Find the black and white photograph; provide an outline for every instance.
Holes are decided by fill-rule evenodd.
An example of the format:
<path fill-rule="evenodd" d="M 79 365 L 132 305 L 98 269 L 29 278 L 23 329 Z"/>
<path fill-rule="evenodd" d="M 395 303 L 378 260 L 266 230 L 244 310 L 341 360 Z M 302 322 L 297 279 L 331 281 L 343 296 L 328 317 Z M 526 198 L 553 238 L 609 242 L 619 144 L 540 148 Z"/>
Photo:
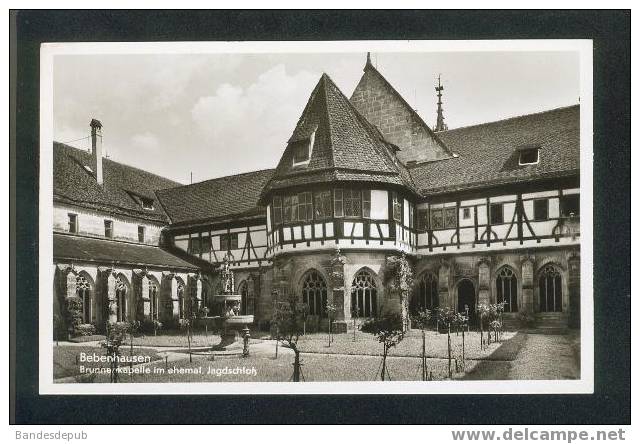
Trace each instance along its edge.
<path fill-rule="evenodd" d="M 403 9 L 216 10 L 190 9 L 189 1 L 176 5 L 161 1 L 153 6 L 184 9 L 88 9 L 8 10 L 9 134 L 9 264 L 5 308 L 8 324 L 9 439 L 14 441 L 81 442 L 211 440 L 286 443 L 309 439 L 387 444 L 401 439 L 415 442 L 492 441 L 632 441 L 631 426 L 631 281 L 638 278 L 631 265 L 631 15 L 629 10 Z"/>
<path fill-rule="evenodd" d="M 582 40 L 498 41 L 410 41 L 195 43 L 111 43 L 43 45 L 41 60 L 40 253 L 40 393 L 173 393 L 193 390 L 208 393 L 591 393 L 593 389 L 592 188 L 592 89 L 591 42 Z"/>

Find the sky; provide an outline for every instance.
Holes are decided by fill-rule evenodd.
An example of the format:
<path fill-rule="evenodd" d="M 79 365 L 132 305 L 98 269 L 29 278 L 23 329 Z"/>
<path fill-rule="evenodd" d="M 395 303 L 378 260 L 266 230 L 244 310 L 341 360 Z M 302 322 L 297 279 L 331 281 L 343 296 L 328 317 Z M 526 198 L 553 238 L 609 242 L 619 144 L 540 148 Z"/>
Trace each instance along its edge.
<path fill-rule="evenodd" d="M 144 169 L 184 184 L 213 178 L 255 170 L 275 167 L 312 91 L 324 71 L 349 98 L 361 76 L 366 58 L 366 53 L 263 54 L 58 55 L 54 59 L 54 140 L 85 149 L 89 148 L 89 122 L 94 117 L 103 123 L 103 145 L 107 155 L 113 160 Z M 373 64 L 432 128 L 435 124 L 437 99 L 434 88 L 439 73 L 442 78 L 445 121 L 451 129 L 575 104 L 579 102 L 579 54 L 575 52 L 376 52 L 371 55 Z"/>

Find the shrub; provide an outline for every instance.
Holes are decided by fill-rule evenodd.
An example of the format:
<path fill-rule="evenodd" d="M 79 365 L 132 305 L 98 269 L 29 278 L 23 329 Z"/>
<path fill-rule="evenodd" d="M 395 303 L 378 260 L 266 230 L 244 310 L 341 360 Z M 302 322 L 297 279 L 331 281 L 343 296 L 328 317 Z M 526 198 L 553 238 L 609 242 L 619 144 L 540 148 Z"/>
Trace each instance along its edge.
<path fill-rule="evenodd" d="M 526 310 L 523 310 L 518 313 L 518 320 L 521 326 L 526 328 L 533 327 L 535 323 L 535 318 L 530 312 Z"/>
<path fill-rule="evenodd" d="M 140 330 L 144 333 L 153 333 L 158 330 L 162 329 L 163 325 L 160 321 L 156 319 L 152 320 L 148 319 L 145 319 L 141 324 Z"/>
<path fill-rule="evenodd" d="M 389 376 L 386 370 L 386 361 L 389 349 L 396 346 L 404 338 L 403 321 L 402 316 L 398 313 L 393 313 L 389 312 L 381 317 L 376 318 L 365 321 L 361 327 L 361 331 L 374 335 L 383 346 L 383 355 L 382 368 L 380 376 L 383 381 Z"/>
<path fill-rule="evenodd" d="M 76 325 L 74 329 L 74 333 L 80 336 L 90 336 L 95 334 L 96 332 L 96 328 L 94 325 L 90 324 L 78 324 L 80 325 Z"/>
<path fill-rule="evenodd" d="M 82 306 L 82 302 L 80 298 L 75 296 L 66 299 L 66 309 L 67 325 L 72 334 L 77 334 L 76 329 L 77 326 L 83 324 Z"/>

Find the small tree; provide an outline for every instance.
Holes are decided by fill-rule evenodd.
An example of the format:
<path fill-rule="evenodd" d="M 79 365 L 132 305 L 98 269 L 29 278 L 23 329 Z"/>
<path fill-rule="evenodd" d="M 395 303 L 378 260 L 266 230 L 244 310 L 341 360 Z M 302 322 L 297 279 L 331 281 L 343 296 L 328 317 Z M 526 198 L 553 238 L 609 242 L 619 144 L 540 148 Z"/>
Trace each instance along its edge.
<path fill-rule="evenodd" d="M 303 325 L 303 336 L 307 335 L 306 334 L 306 324 L 309 314 L 310 311 L 309 306 L 307 303 L 298 303 L 298 309 L 300 312 L 302 317 Z"/>
<path fill-rule="evenodd" d="M 334 304 L 330 303 L 327 303 L 326 307 L 326 311 L 328 316 L 329 324 L 329 347 L 331 346 L 332 338 L 332 322 L 335 316 L 336 310 L 337 312 L 337 308 Z"/>
<path fill-rule="evenodd" d="M 198 311 L 198 318 L 200 318 L 204 324 L 205 328 L 205 336 L 209 335 L 208 334 L 208 327 L 207 318 L 209 313 L 209 309 L 208 307 L 203 305 Z"/>
<path fill-rule="evenodd" d="M 117 383 L 119 374 L 118 372 L 120 356 L 121 356 L 120 347 L 125 341 L 128 333 L 129 325 L 127 322 L 107 322 L 106 327 L 106 338 L 101 344 L 102 347 L 106 349 L 106 353 L 110 363 L 110 382 Z"/>
<path fill-rule="evenodd" d="M 403 327 L 403 331 L 407 331 L 410 327 L 410 319 L 408 315 L 408 307 L 409 293 L 413 285 L 413 271 L 403 251 L 402 256 L 393 256 L 387 258 L 387 264 L 384 271 L 384 276 L 385 284 L 394 292 L 398 293 L 400 298 L 401 316 Z"/>
<path fill-rule="evenodd" d="M 355 304 L 352 306 L 351 311 L 351 315 L 353 323 L 353 340 L 355 343 L 356 339 L 356 332 L 357 328 L 356 323 L 358 317 L 359 311 L 359 307 L 357 302 L 357 298 L 356 297 Z"/>
<path fill-rule="evenodd" d="M 450 379 L 452 377 L 451 356 L 451 327 L 455 320 L 456 314 L 450 307 L 438 308 L 438 316 L 439 322 L 443 324 L 447 329 L 447 340 L 448 362 L 448 373 Z"/>
<path fill-rule="evenodd" d="M 487 304 L 479 304 L 477 308 L 478 320 L 480 332 L 481 350 L 484 348 L 484 335 L 483 320 L 490 317 L 491 309 Z"/>
<path fill-rule="evenodd" d="M 75 336 L 79 334 L 78 329 L 79 325 L 83 324 L 82 304 L 82 300 L 77 296 L 73 296 L 66 299 L 66 309 L 67 325 L 69 336 Z"/>
<path fill-rule="evenodd" d="M 413 316 L 412 321 L 415 326 L 421 330 L 422 338 L 422 380 L 425 381 L 427 380 L 426 351 L 426 340 L 425 329 L 427 329 L 431 318 L 431 313 L 428 309 L 424 309 Z"/>
<path fill-rule="evenodd" d="M 189 355 L 189 359 L 191 363 L 192 361 L 191 346 L 191 333 L 192 319 L 179 319 L 178 324 L 179 324 L 179 328 L 186 331 L 187 336 Z"/>
<path fill-rule="evenodd" d="M 303 315 L 295 296 L 290 295 L 288 301 L 277 303 L 275 307 L 272 322 L 275 327 L 275 331 L 276 341 L 281 341 L 285 347 L 290 348 L 294 353 L 294 369 L 292 378 L 294 382 L 300 382 L 301 372 L 300 351 L 296 345 L 303 330 Z"/>
<path fill-rule="evenodd" d="M 389 349 L 396 346 L 404 338 L 403 321 L 402 316 L 398 313 L 388 313 L 383 316 L 365 321 L 361 327 L 362 332 L 373 334 L 383 346 L 383 350 L 382 369 L 380 375 L 382 382 L 386 378 L 390 380 L 386 367 L 386 360 L 388 355 Z"/>
<path fill-rule="evenodd" d="M 462 330 L 462 367 L 464 370 L 465 364 L 465 331 L 468 324 L 469 319 L 466 313 L 456 313 L 454 317 L 453 322 L 456 326 L 456 330 Z"/>

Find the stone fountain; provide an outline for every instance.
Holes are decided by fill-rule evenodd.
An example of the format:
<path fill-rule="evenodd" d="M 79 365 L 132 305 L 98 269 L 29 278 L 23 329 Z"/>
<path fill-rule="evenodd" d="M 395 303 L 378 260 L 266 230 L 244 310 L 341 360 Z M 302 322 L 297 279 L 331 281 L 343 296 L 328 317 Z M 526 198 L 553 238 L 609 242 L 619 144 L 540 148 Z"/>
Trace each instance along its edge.
<path fill-rule="evenodd" d="M 230 268 L 230 261 L 228 255 L 225 255 L 222 272 L 222 294 L 214 295 L 213 299 L 216 309 L 216 316 L 221 322 L 221 339 L 220 343 L 213 346 L 212 350 L 229 350 L 245 348 L 245 353 L 248 354 L 247 343 L 248 345 L 249 332 L 248 325 L 254 323 L 254 315 L 240 314 L 241 295 L 234 294 L 234 275 Z M 240 338 L 248 338 L 241 342 Z M 243 332 L 242 336 L 239 331 Z"/>

